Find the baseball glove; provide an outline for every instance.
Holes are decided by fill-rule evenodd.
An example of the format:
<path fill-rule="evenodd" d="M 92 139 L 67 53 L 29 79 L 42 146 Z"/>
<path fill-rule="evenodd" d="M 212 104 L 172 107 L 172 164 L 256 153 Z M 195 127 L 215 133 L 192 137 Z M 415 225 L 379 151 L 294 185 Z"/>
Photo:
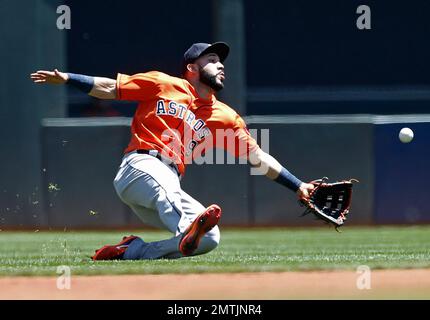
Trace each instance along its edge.
<path fill-rule="evenodd" d="M 318 220 L 322 220 L 330 224 L 334 225 L 337 231 L 339 227 L 343 225 L 351 206 L 353 182 L 359 182 L 355 179 L 346 180 L 330 183 L 328 183 L 328 177 L 323 177 L 325 178 L 309 182 L 316 187 L 311 192 L 309 198 L 302 198 L 299 200 L 306 208 L 306 209 L 302 216 L 312 213 Z"/>

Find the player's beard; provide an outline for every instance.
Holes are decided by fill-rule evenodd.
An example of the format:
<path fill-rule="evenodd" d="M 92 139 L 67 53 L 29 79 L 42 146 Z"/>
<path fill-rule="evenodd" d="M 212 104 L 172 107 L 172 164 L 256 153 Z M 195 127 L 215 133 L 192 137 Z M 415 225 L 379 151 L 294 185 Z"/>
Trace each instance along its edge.
<path fill-rule="evenodd" d="M 215 91 L 217 92 L 223 89 L 224 88 L 224 84 L 220 81 L 218 83 L 217 79 L 217 75 L 212 75 L 210 74 L 206 71 L 203 68 L 199 67 L 199 71 L 200 81 L 201 82 L 207 85 Z"/>

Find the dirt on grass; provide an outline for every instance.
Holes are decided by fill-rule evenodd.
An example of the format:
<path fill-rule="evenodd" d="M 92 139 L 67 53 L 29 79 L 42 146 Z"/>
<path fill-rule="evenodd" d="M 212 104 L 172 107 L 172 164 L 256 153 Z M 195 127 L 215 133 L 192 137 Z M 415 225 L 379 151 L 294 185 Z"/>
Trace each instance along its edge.
<path fill-rule="evenodd" d="M 69 290 L 63 278 L 47 277 L 6 277 L 0 278 L 0 299 L 84 299 L 125 299 L 186 300 L 255 299 L 259 300 L 274 299 L 413 299 L 430 299 L 430 269 L 412 269 L 408 270 L 374 270 L 369 274 L 351 271 L 286 272 L 276 273 L 271 272 L 222 274 L 144 275 L 92 276 L 72 276 Z"/>

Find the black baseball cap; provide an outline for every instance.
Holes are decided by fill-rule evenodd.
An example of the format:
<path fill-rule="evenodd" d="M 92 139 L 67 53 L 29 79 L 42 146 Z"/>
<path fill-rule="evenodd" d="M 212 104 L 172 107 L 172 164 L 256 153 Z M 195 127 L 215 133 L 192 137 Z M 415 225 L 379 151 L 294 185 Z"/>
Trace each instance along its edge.
<path fill-rule="evenodd" d="M 216 42 L 212 44 L 204 43 L 194 43 L 184 54 L 182 64 L 182 71 L 184 75 L 187 64 L 192 63 L 197 59 L 202 56 L 206 54 L 213 53 L 217 54 L 222 62 L 227 58 L 230 49 L 228 45 L 224 42 Z"/>

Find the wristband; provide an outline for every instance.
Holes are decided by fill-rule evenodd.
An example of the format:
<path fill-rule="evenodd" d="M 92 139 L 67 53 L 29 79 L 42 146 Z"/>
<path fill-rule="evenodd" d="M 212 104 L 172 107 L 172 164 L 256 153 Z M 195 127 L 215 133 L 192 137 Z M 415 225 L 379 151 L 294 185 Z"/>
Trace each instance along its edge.
<path fill-rule="evenodd" d="M 69 78 L 68 77 L 67 83 L 88 94 L 92 89 L 94 85 L 94 77 L 78 74 L 71 73 L 67 73 Z"/>
<path fill-rule="evenodd" d="M 273 180 L 284 186 L 295 192 L 297 192 L 297 191 L 302 183 L 302 181 L 297 178 L 286 169 L 282 168 L 280 173 L 278 177 Z"/>

